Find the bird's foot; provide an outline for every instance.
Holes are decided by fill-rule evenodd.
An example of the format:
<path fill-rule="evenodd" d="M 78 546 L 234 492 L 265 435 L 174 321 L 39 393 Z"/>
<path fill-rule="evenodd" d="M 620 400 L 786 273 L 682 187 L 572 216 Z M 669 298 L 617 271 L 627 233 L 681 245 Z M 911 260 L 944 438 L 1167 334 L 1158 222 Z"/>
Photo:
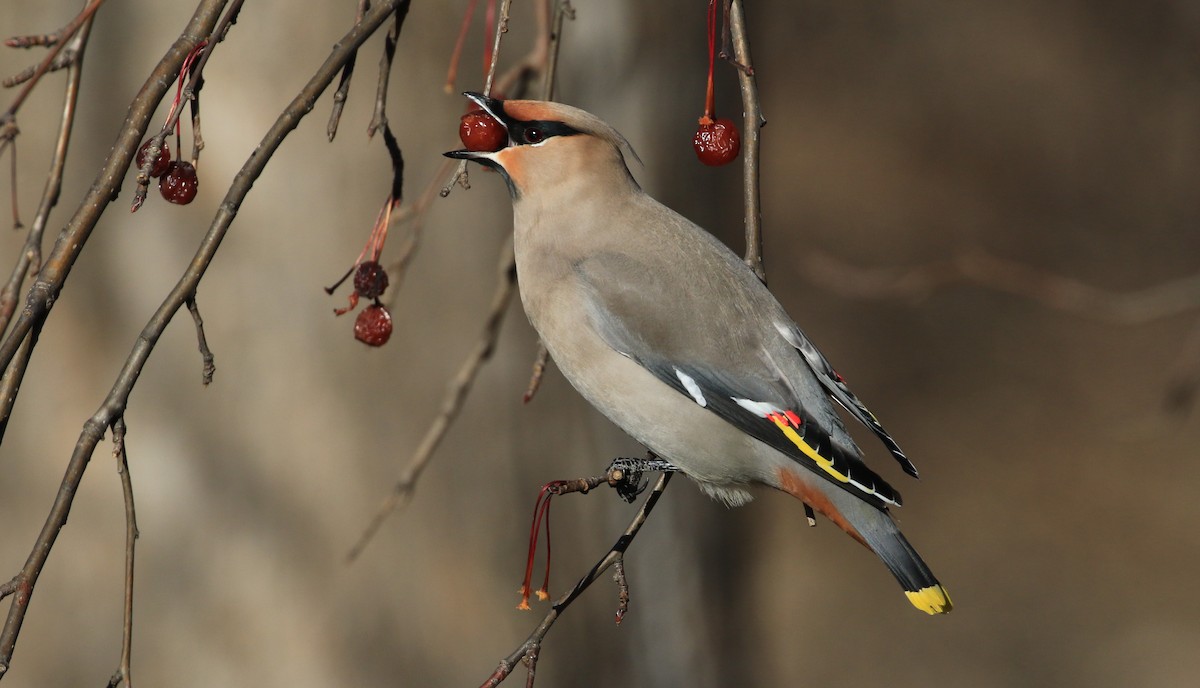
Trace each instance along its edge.
<path fill-rule="evenodd" d="M 609 485 L 614 488 L 619 496 L 628 503 L 632 503 L 647 487 L 648 481 L 642 480 L 642 474 L 649 471 L 670 472 L 676 472 L 680 469 L 672 464 L 651 454 L 648 458 L 620 458 L 614 459 L 607 469 L 605 474 Z"/>

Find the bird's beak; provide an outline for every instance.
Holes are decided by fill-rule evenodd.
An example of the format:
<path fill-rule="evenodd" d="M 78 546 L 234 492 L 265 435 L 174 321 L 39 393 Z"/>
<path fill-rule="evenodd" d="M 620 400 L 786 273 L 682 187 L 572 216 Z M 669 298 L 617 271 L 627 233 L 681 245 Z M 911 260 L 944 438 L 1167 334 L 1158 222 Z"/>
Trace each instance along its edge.
<path fill-rule="evenodd" d="M 475 92 L 464 92 L 463 95 L 473 101 L 489 115 L 503 126 L 506 132 L 510 129 L 504 115 L 503 101 Z M 495 152 L 479 151 L 472 151 L 464 149 L 445 152 L 444 157 L 480 161 L 481 159 L 490 160 Z"/>

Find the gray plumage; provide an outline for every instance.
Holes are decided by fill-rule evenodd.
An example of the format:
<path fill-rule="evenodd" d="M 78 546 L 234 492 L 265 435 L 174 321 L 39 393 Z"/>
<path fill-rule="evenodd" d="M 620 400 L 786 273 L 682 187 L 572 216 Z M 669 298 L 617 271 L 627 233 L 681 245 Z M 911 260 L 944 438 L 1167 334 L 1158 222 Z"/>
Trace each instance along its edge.
<path fill-rule="evenodd" d="M 836 410 L 835 402 L 874 431 L 908 473 L 917 474 L 905 455 L 740 258 L 710 234 L 645 194 L 629 173 L 622 150 L 632 150 L 622 136 L 594 116 L 563 104 L 528 101 L 500 101 L 468 94 L 508 128 L 510 144 L 495 153 L 458 151 L 447 155 L 476 160 L 503 172 L 513 197 L 515 250 L 520 293 L 527 314 L 560 371 L 589 402 L 643 445 L 681 469 L 707 493 L 733 506 L 750 500 L 750 484 L 770 485 L 800 498 L 878 554 L 898 578 L 914 605 L 930 613 L 950 611 L 949 597 L 895 526 L 886 508 L 900 503 L 900 495 L 866 465 Z"/>

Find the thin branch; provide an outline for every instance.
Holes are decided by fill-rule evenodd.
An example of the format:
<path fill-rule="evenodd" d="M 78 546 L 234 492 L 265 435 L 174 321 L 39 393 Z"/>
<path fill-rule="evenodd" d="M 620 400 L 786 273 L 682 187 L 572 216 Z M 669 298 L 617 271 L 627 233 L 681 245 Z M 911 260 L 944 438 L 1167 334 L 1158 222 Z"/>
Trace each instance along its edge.
<path fill-rule="evenodd" d="M 555 6 L 552 27 L 547 48 L 547 57 L 543 85 L 543 100 L 554 101 L 560 43 L 565 19 L 575 20 L 575 11 L 568 0 L 557 0 Z"/>
<path fill-rule="evenodd" d="M 72 39 L 65 52 L 75 55 L 68 69 L 63 109 L 57 138 L 41 199 L 24 244 L 8 281 L 0 291 L 0 334 L 6 330 L 16 307 L 17 297 L 26 277 L 38 269 L 41 259 L 43 236 L 51 212 L 58 203 L 69 145 L 74 124 L 85 50 L 93 21 L 88 19 Z M 0 441 L 4 436 L 8 421 L 27 367 L 32 348 L 30 340 L 26 340 L 19 348 L 14 360 L 5 368 L 0 384 Z"/>
<path fill-rule="evenodd" d="M 105 0 L 90 0 L 80 13 L 58 32 L 58 39 L 51 49 L 3 114 L 0 114 L 0 124 L 14 119 L 24 101 L 36 86 L 40 79 L 50 68 L 66 43 L 66 39 L 74 35 L 82 25 L 90 19 Z"/>
<path fill-rule="evenodd" d="M 27 273 L 32 269 L 36 270 L 41 260 L 41 250 L 43 235 L 51 213 L 59 199 L 67 155 L 74 126 L 84 55 L 93 22 L 89 19 L 78 31 L 67 48 L 75 57 L 68 69 L 64 100 L 59 130 L 41 199 L 18 261 L 8 282 L 0 293 L 0 333 L 6 330 L 15 309 L 17 295 Z"/>
<path fill-rule="evenodd" d="M 357 51 L 355 51 L 343 67 L 337 88 L 333 96 L 333 101 L 330 118 L 327 127 L 327 137 L 331 143 L 335 138 L 342 113 L 348 96 L 352 78 L 356 63 Z M 363 16 L 369 7 L 369 0 L 359 0 L 355 18 L 356 23 L 361 21 Z"/>
<path fill-rule="evenodd" d="M 52 47 L 60 40 L 60 36 L 56 33 L 54 34 L 39 34 L 13 37 L 5 40 L 3 44 L 7 47 L 28 49 L 34 47 Z"/>
<path fill-rule="evenodd" d="M 191 296 L 184 301 L 193 320 L 196 331 L 198 346 L 202 359 L 202 385 L 207 386 L 212 382 L 215 371 L 215 361 L 214 356 L 208 346 L 204 329 L 204 324 L 195 297 Z"/>
<path fill-rule="evenodd" d="M 746 243 L 745 262 L 763 282 L 767 281 L 763 260 L 762 243 L 760 184 L 760 129 L 767 123 L 762 115 L 748 38 L 742 0 L 732 0 L 729 10 L 729 27 L 733 45 L 734 57 L 739 66 L 738 77 L 743 106 L 743 144 L 742 148 L 744 220 Z"/>
<path fill-rule="evenodd" d="M 125 444 L 126 425 L 122 415 L 113 423 L 113 454 L 117 462 L 117 469 L 121 480 L 124 501 L 126 525 L 123 631 L 121 656 L 119 666 L 109 682 L 109 688 L 115 688 L 123 682 L 127 688 L 133 688 L 131 673 L 131 652 L 132 644 L 135 544 L 139 536 L 136 520 L 134 497 Z"/>
<path fill-rule="evenodd" d="M 935 291 L 959 284 L 971 284 L 1025 298 L 1048 308 L 1096 321 L 1120 325 L 1138 325 L 1170 317 L 1200 308 L 1200 273 L 1141 289 L 1124 292 L 1116 292 L 1028 265 L 990 255 L 979 249 L 972 249 L 950 259 L 904 268 L 870 268 L 853 265 L 822 251 L 812 249 L 802 257 L 804 277 L 825 288 L 848 298 L 881 300 L 926 298 Z"/>
<path fill-rule="evenodd" d="M 405 0 L 384 0 L 338 41 L 320 68 L 274 123 L 234 179 L 190 265 L 143 330 L 103 404 L 84 425 L 51 510 L 21 573 L 17 592 L 0 635 L 0 678 L 7 671 L 34 586 L 73 505 L 73 500 L 94 450 L 108 428 L 123 414 L 131 392 L 164 329 L 188 298 L 193 296 L 247 194 L 286 136 L 293 131 L 334 79 L 352 51 L 362 44 Z M 131 116 L 120 136 L 103 173 L 82 207 L 95 203 L 97 207 L 87 211 L 90 222 L 77 217 L 64 231 L 64 238 L 78 233 L 84 240 L 119 180 L 116 176 L 128 166 L 154 107 L 176 75 L 184 57 L 203 37 L 211 34 L 223 3 L 218 0 L 202 1 L 188 28 L 155 71 L 153 77 L 131 107 Z M 30 303 L 4 345 L 32 329 L 35 318 L 41 323 L 50 307 L 42 297 L 55 294 L 80 246 L 60 240 L 43 273 L 54 273 L 36 283 Z M 38 317 L 31 312 L 39 302 Z M 101 198 L 94 198 L 98 191 L 106 191 Z M 12 355 L 0 350 L 7 361 Z M 28 322 L 22 333 L 21 322 Z"/>
<path fill-rule="evenodd" d="M 530 381 L 526 390 L 523 396 L 523 403 L 529 403 L 535 395 L 539 388 L 549 361 L 549 352 L 539 340 L 538 349 L 532 368 Z"/>
<path fill-rule="evenodd" d="M 430 426 L 389 495 L 381 503 L 368 525 L 348 553 L 346 558 L 347 564 L 355 561 L 369 543 L 388 516 L 410 499 L 418 479 L 431 460 L 436 449 L 457 417 L 481 367 L 492 354 L 515 287 L 515 259 L 510 238 L 501 252 L 497 273 L 497 282 L 481 336 L 449 384 L 438 415 Z"/>
<path fill-rule="evenodd" d="M 536 628 L 518 648 L 500 661 L 496 669 L 480 688 L 494 688 L 506 679 L 519 663 L 525 663 L 531 675 L 536 668 L 537 657 L 546 634 L 570 604 L 609 568 L 623 561 L 624 555 L 663 493 L 673 473 L 665 471 L 660 477 L 643 504 L 625 531 L 610 549 L 576 584 L 573 588 L 556 601 Z M 623 617 L 621 594 L 625 605 L 628 600 L 628 590 L 619 588 L 619 613 Z"/>
<path fill-rule="evenodd" d="M 379 130 L 387 128 L 386 104 L 389 81 L 397 43 L 401 29 L 403 25 L 408 6 L 404 5 L 397 10 L 393 23 L 385 38 L 384 50 L 380 62 L 374 110 L 367 131 L 369 139 Z"/>

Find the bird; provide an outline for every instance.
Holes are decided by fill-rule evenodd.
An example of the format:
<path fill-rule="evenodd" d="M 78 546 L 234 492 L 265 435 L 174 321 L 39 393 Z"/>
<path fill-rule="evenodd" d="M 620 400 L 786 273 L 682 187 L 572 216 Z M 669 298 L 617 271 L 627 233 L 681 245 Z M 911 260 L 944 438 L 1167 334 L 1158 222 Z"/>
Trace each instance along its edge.
<path fill-rule="evenodd" d="M 517 285 L 526 315 L 561 373 L 588 402 L 643 446 L 693 480 L 703 492 L 733 507 L 751 501 L 753 484 L 775 488 L 803 501 L 807 515 L 815 510 L 879 557 L 899 582 L 912 606 L 931 615 L 952 610 L 949 594 L 900 531 L 888 510 L 901 504 L 900 494 L 868 466 L 838 412 L 839 407 L 874 433 L 907 474 L 917 478 L 916 467 L 746 263 L 715 236 L 645 193 L 629 171 L 626 155 L 638 159 L 627 139 L 596 115 L 559 102 L 498 99 L 470 92 L 464 94 L 503 127 L 508 136 L 498 150 L 454 150 L 446 157 L 477 162 L 501 173 L 511 195 Z"/>

